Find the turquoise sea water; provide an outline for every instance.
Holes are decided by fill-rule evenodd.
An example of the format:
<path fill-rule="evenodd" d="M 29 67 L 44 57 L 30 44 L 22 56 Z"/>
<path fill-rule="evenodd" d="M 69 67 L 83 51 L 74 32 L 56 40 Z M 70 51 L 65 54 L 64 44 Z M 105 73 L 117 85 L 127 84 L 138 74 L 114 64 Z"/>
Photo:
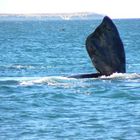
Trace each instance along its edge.
<path fill-rule="evenodd" d="M 96 71 L 92 65 L 85 48 L 85 38 L 100 24 L 101 20 L 85 21 L 40 21 L 36 20 L 32 21 L 0 21 L 0 140 L 83 140 L 140 140 L 140 53 L 140 19 L 134 19 L 132 20 L 114 20 L 123 41 L 126 53 L 127 69 L 127 74 L 114 74 L 108 77 L 103 76 L 100 78 L 94 79 L 78 79 L 66 78 L 65 76 L 82 73 L 90 73 Z"/>

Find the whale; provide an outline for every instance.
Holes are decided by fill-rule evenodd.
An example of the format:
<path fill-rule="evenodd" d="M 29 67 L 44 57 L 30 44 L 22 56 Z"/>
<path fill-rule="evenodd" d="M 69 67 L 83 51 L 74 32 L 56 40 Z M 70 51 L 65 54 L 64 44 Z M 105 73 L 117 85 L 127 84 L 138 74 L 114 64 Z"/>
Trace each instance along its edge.
<path fill-rule="evenodd" d="M 107 16 L 105 16 L 102 21 L 100 25 L 86 38 L 86 40 L 85 44 L 87 52 L 90 58 L 93 65 L 97 71 L 97 73 L 86 74 L 74 75 L 68 77 L 72 78 L 97 78 L 103 75 L 108 76 L 114 73 L 125 73 L 126 71 L 126 62 L 124 46 L 120 36 L 117 28 L 114 22 Z"/>

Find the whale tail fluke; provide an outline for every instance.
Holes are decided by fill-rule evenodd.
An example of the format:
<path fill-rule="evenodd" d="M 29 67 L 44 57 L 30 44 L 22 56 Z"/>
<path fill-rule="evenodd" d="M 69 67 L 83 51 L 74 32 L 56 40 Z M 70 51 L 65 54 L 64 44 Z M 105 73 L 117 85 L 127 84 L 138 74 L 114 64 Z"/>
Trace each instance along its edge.
<path fill-rule="evenodd" d="M 105 16 L 101 24 L 96 28 L 94 32 L 87 37 L 86 42 L 86 48 L 89 55 L 93 64 L 98 72 L 98 73 L 89 74 L 85 74 L 79 75 L 70 76 L 70 78 L 96 78 L 103 75 L 108 76 L 114 73 L 125 73 L 126 71 L 125 52 L 123 44 L 118 31 L 117 28 L 113 22 L 109 17 Z"/>
<path fill-rule="evenodd" d="M 103 75 L 111 75 L 111 74 L 116 72 L 120 73 L 124 73 L 126 72 L 125 63 L 125 53 L 123 44 L 118 31 L 117 28 L 113 22 L 109 17 L 105 16 L 101 24 L 96 28 L 94 32 L 87 37 L 86 44 L 86 48 L 89 55 L 93 64 L 98 72 L 99 72 Z"/>

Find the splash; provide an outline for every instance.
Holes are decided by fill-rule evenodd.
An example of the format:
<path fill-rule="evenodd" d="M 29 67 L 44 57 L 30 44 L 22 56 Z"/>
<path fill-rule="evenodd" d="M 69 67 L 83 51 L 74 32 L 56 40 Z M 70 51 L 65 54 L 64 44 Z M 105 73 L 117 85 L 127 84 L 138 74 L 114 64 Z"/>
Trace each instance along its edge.
<path fill-rule="evenodd" d="M 98 79 L 123 79 L 121 80 L 126 79 L 139 79 L 140 78 L 140 74 L 134 73 L 113 73 L 112 75 L 108 76 L 102 76 Z"/>
<path fill-rule="evenodd" d="M 39 77 L 1 77 L 0 80 L 0 84 L 7 84 L 9 85 L 16 84 L 20 86 L 27 86 L 40 85 L 45 84 L 51 86 L 62 86 L 67 88 L 71 87 L 75 87 L 79 85 L 80 86 L 81 84 L 81 87 L 86 85 L 88 80 L 89 81 L 91 81 L 89 82 L 96 80 L 122 80 L 122 81 L 126 79 L 129 80 L 133 80 L 137 79 L 140 80 L 140 74 L 134 73 L 115 73 L 109 76 L 102 76 L 98 78 L 83 79 L 79 79 L 69 78 L 62 76 L 55 76 Z"/>
<path fill-rule="evenodd" d="M 69 78 L 61 76 L 50 76 L 48 77 L 31 77 L 33 78 L 29 77 L 31 78 L 28 77 L 27 79 L 20 81 L 20 85 L 26 86 L 30 85 L 39 84 L 47 84 L 52 86 L 55 85 L 64 85 L 62 86 L 70 85 L 71 81 L 73 83 L 79 83 L 81 81 L 83 82 L 86 81 L 90 80 L 88 78 L 86 79 L 79 79 Z M 128 74 L 130 73 L 115 73 L 109 76 L 102 76 L 98 78 L 93 78 L 92 80 L 98 79 L 99 80 L 103 80 L 107 79 L 106 80 L 110 79 L 114 80 L 113 79 L 115 80 L 120 79 L 118 80 L 122 79 L 121 80 L 129 79 L 131 80 L 136 79 L 140 79 L 140 74 L 134 73 Z"/>
<path fill-rule="evenodd" d="M 25 86 L 29 86 L 37 84 L 43 84 L 54 85 L 58 85 L 58 83 L 60 83 L 65 80 L 69 80 L 69 78 L 60 76 L 50 76 L 46 77 L 42 77 L 28 78 L 26 80 L 20 81 L 20 85 Z"/>

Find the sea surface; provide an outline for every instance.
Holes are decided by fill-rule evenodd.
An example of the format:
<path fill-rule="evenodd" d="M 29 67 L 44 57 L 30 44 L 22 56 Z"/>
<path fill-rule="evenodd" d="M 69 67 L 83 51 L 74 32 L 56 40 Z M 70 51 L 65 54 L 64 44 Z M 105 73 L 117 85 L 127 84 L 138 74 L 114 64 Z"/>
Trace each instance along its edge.
<path fill-rule="evenodd" d="M 136 19 L 114 20 L 124 44 L 126 54 L 127 68 L 127 74 L 115 73 L 109 77 L 103 76 L 99 78 L 85 79 L 66 78 L 68 76 L 76 74 L 97 72 L 96 71 L 86 51 L 85 46 L 86 37 L 100 24 L 101 20 L 81 20 L 69 21 L 65 20 L 55 21 L 29 20 L 20 21 L 0 20 L 0 140 L 140 140 L 140 57 L 140 19 Z"/>

